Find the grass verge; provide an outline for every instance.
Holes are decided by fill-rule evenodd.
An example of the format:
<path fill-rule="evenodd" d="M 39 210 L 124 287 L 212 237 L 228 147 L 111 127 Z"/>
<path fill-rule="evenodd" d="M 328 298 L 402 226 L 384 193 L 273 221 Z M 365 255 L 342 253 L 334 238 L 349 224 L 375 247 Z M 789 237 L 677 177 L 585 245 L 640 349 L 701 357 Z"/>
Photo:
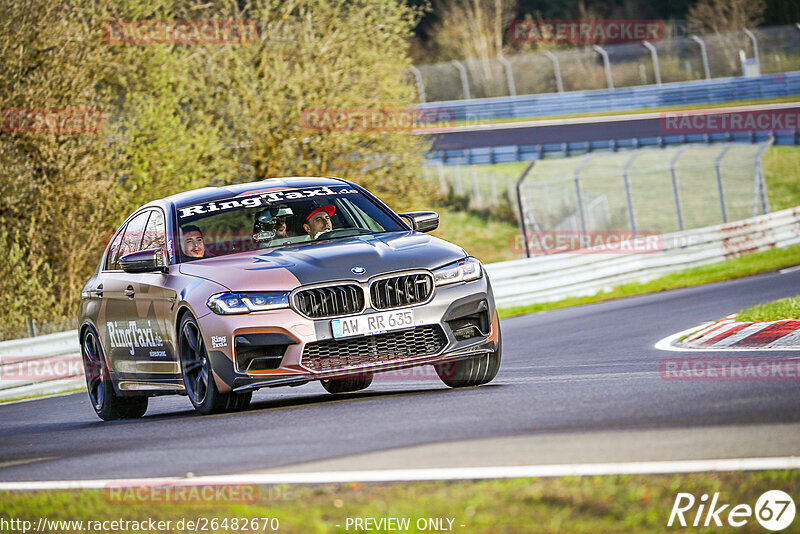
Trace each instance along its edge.
<path fill-rule="evenodd" d="M 630 283 L 619 286 L 608 292 L 603 292 L 587 297 L 572 297 L 552 302 L 504 308 L 498 310 L 501 317 L 507 317 L 610 300 L 630 296 L 699 285 L 743 277 L 800 263 L 800 244 L 781 249 L 775 249 L 754 253 L 720 262 L 693 268 L 663 276 L 646 283 Z"/>
<path fill-rule="evenodd" d="M 785 319 L 800 319 L 800 296 L 797 296 L 761 304 L 746 309 L 737 314 L 736 320 L 744 322 L 758 322 L 775 321 Z"/>
<path fill-rule="evenodd" d="M 468 253 L 478 258 L 484 263 L 490 263 L 517 259 L 518 255 L 510 245 L 519 232 L 518 228 L 511 223 L 493 218 L 489 218 L 470 211 L 458 211 L 452 208 L 438 207 L 437 211 L 440 216 L 440 226 L 433 234 L 465 248 Z"/>
<path fill-rule="evenodd" d="M 725 522 L 729 510 L 738 503 L 754 507 L 759 496 L 766 491 L 780 489 L 794 496 L 800 495 L 800 469 L 753 472 L 722 472 L 642 476 L 636 475 L 466 481 L 319 485 L 313 486 L 263 486 L 257 489 L 255 502 L 240 504 L 216 500 L 195 503 L 124 500 L 105 490 L 79 490 L 0 493 L 0 517 L 30 521 L 35 527 L 40 519 L 85 521 L 112 520 L 142 521 L 150 518 L 172 522 L 172 532 L 180 532 L 174 527 L 179 520 L 228 519 L 228 527 L 208 530 L 233 532 L 229 522 L 234 518 L 277 518 L 280 532 L 346 532 L 347 518 L 408 518 L 411 532 L 418 532 L 417 521 L 429 518 L 442 519 L 446 528 L 452 519 L 452 530 L 471 533 L 518 532 L 662 532 L 668 530 L 667 522 L 678 492 L 692 493 L 698 500 L 702 494 L 720 493 L 718 505 L 731 504 L 719 518 Z M 754 517 L 750 517 L 741 532 L 763 531 Z M 684 516 L 690 525 L 697 511 L 696 506 Z M 78 532 L 71 528 L 49 529 L 60 532 Z M 259 526 L 258 532 L 274 530 Z M 120 532 L 132 531 L 121 527 Z"/>

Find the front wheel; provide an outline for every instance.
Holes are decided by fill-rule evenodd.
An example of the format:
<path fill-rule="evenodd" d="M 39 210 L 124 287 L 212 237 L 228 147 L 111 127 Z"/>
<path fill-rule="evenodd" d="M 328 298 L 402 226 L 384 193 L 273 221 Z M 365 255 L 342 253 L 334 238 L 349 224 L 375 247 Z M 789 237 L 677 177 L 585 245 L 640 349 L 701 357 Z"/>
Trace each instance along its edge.
<path fill-rule="evenodd" d="M 179 331 L 179 351 L 181 368 L 187 395 L 195 409 L 202 414 L 209 414 L 242 410 L 248 406 L 252 396 L 252 392 L 239 394 L 231 392 L 227 393 L 219 393 L 215 383 L 211 362 L 207 352 L 199 326 L 196 320 L 192 315 L 187 313 L 181 321 Z"/>
<path fill-rule="evenodd" d="M 436 371 L 442 381 L 447 385 L 454 388 L 459 387 L 470 387 L 485 384 L 493 380 L 499 370 L 502 354 L 502 340 L 498 331 L 498 339 L 496 348 L 494 352 L 475 357 L 443 363 L 435 365 Z"/>
<path fill-rule="evenodd" d="M 107 421 L 121 419 L 130 419 L 142 417 L 148 408 L 148 396 L 122 397 L 116 394 L 97 334 L 93 328 L 89 328 L 84 333 L 81 341 L 82 357 L 89 398 L 95 412 L 102 420 Z"/>

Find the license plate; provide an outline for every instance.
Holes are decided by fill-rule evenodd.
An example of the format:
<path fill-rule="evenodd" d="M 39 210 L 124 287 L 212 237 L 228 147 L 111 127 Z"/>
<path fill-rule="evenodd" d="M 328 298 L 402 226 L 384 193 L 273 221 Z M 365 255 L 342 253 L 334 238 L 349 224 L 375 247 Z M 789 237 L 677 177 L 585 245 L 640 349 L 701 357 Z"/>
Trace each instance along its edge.
<path fill-rule="evenodd" d="M 403 311 L 384 312 L 332 320 L 331 325 L 334 338 L 340 338 L 358 336 L 369 336 L 390 331 L 414 327 L 414 314 L 412 310 Z"/>

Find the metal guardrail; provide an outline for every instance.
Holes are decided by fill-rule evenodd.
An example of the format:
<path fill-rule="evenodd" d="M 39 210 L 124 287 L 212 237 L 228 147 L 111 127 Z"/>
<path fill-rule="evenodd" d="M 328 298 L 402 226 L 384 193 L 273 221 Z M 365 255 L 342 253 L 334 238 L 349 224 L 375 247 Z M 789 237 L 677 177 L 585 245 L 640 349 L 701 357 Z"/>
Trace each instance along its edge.
<path fill-rule="evenodd" d="M 800 145 L 800 130 L 751 132 L 703 133 L 676 135 L 658 135 L 652 131 L 659 129 L 659 118 L 654 119 L 632 119 L 623 124 L 616 125 L 612 123 L 609 128 L 604 128 L 605 124 L 599 122 L 577 125 L 565 134 L 588 137 L 596 132 L 611 139 L 526 144 L 528 143 L 490 146 L 480 146 L 434 150 L 430 151 L 427 156 L 428 165 L 474 165 L 504 163 L 559 157 L 568 157 L 596 151 L 614 151 L 652 147 L 659 148 L 697 143 L 709 144 L 724 143 L 760 144 L 772 138 L 774 145 L 783 146 Z M 518 137 L 527 136 L 546 137 L 553 133 L 554 138 L 558 135 L 565 135 L 564 128 L 559 126 L 549 127 L 539 126 L 537 131 L 523 133 Z M 629 137 L 617 137 L 612 130 L 627 127 Z M 502 132 L 484 132 L 485 137 L 498 138 Z"/>
<path fill-rule="evenodd" d="M 735 77 L 696 81 L 665 83 L 661 85 L 652 85 L 621 88 L 540 94 L 511 97 L 501 97 L 433 102 L 419 105 L 419 109 L 426 110 L 436 109 L 448 111 L 448 118 L 473 124 L 490 119 L 520 117 L 533 117 L 593 112 L 618 111 L 692 104 L 703 104 L 800 95 L 800 71 L 795 71 L 749 78 Z"/>
<path fill-rule="evenodd" d="M 591 295 L 626 282 L 644 282 L 668 273 L 716 262 L 742 254 L 800 243 L 800 206 L 740 221 L 664 235 L 664 251 L 644 254 L 615 254 L 586 251 L 558 254 L 486 265 L 493 287 L 498 306 L 505 307 L 557 300 L 565 297 Z M 77 330 L 61 333 L 0 343 L 0 400 L 70 390 L 81 386 L 83 382 L 75 362 L 81 362 Z M 40 369 L 58 362 L 73 362 L 69 376 L 46 376 L 31 380 L 7 379 L 3 371 L 31 358 L 38 363 Z"/>
<path fill-rule="evenodd" d="M 747 253 L 789 246 L 800 242 L 800 206 L 740 221 L 663 235 L 664 246 L 662 251 L 636 254 L 600 252 L 590 249 L 573 253 L 563 253 L 485 265 L 493 286 L 498 307 L 507 307 L 559 300 L 567 297 L 592 295 L 628 282 L 646 282 L 665 274 L 720 261 Z"/>
<path fill-rule="evenodd" d="M 83 385 L 83 371 L 77 329 L 48 335 L 0 342 L 0 400 L 12 399 L 71 390 Z"/>

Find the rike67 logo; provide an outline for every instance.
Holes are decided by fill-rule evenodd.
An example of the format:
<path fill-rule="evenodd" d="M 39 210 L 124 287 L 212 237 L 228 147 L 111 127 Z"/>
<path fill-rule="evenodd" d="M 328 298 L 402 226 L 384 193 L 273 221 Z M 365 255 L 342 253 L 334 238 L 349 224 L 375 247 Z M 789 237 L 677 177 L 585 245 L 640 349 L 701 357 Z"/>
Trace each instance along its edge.
<path fill-rule="evenodd" d="M 726 526 L 739 528 L 751 522 L 753 518 L 764 528 L 771 531 L 780 531 L 785 529 L 793 523 L 796 513 L 795 504 L 791 496 L 780 490 L 768 490 L 760 496 L 753 507 L 747 504 L 740 504 L 732 505 L 721 500 L 719 492 L 715 492 L 709 500 L 709 494 L 704 494 L 698 499 L 691 493 L 678 493 L 672 508 L 668 521 L 667 526 L 719 527 Z"/>

